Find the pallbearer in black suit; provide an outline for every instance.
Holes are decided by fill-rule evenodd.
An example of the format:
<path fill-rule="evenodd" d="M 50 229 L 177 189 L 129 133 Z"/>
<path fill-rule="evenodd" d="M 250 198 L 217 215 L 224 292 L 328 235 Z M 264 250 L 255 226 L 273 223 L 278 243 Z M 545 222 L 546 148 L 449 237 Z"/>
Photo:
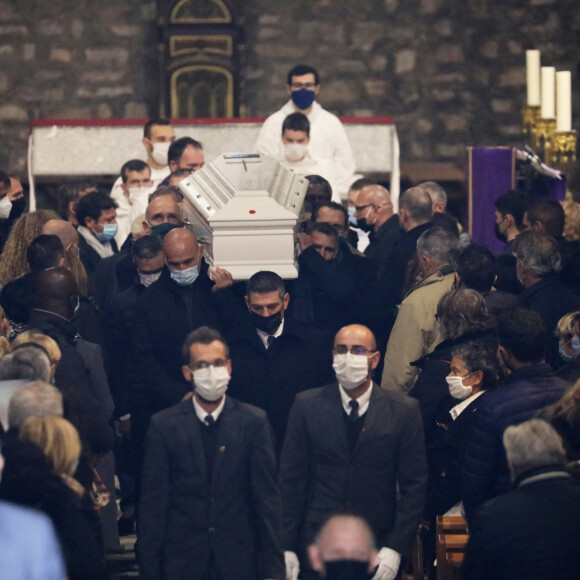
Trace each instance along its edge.
<path fill-rule="evenodd" d="M 183 376 L 194 386 L 193 396 L 153 416 L 147 438 L 140 510 L 138 552 L 141 578 L 145 580 L 243 580 L 284 579 L 284 560 L 279 545 L 280 515 L 280 497 L 275 477 L 275 460 L 272 434 L 265 413 L 261 410 L 225 396 L 231 369 L 227 346 L 218 332 L 207 327 L 202 327 L 188 335 L 183 348 L 184 361 Z"/>
<path fill-rule="evenodd" d="M 334 367 L 337 383 L 300 393 L 297 397 L 291 412 L 281 457 L 280 476 L 283 504 L 283 542 L 288 578 L 295 580 L 298 574 L 298 556 L 304 569 L 302 579 L 318 578 L 308 567 L 305 550 L 322 522 L 332 513 L 341 510 L 353 510 L 366 518 L 374 532 L 380 549 L 374 580 L 393 580 L 398 573 L 401 557 L 409 551 L 424 505 L 427 474 L 422 423 L 418 405 L 415 400 L 397 392 L 381 390 L 371 379 L 371 371 L 376 368 L 380 357 L 373 334 L 367 327 L 352 324 L 340 330 L 334 340 Z"/>

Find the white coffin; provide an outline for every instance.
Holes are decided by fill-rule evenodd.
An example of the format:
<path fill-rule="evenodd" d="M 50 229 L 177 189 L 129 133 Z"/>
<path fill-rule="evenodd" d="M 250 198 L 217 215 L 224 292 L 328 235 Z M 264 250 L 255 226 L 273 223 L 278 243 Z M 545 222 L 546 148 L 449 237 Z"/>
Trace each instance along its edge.
<path fill-rule="evenodd" d="M 297 218 L 295 214 L 278 203 L 265 191 L 238 191 L 228 204 L 208 218 L 213 234 L 212 244 L 214 265 L 227 269 L 235 280 L 247 280 L 255 273 L 261 270 L 273 271 L 285 279 L 297 278 L 298 273 L 295 257 L 293 234 Z"/>

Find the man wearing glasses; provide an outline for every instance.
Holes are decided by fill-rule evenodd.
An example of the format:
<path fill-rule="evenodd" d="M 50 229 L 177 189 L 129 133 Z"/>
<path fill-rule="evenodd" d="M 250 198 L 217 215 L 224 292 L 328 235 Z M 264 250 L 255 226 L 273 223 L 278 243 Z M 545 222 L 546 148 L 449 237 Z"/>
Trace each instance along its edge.
<path fill-rule="evenodd" d="M 424 504 L 427 474 L 421 419 L 418 406 L 410 398 L 398 393 L 382 391 L 372 380 L 371 373 L 378 366 L 380 355 L 372 332 L 361 324 L 343 327 L 336 335 L 333 349 L 336 383 L 299 394 L 291 411 L 280 466 L 280 481 L 283 505 L 283 542 L 288 578 L 296 580 L 299 566 L 304 568 L 302 577 L 306 580 L 317 577 L 308 566 L 305 549 L 312 541 L 321 523 L 334 511 L 348 510 L 358 513 L 369 522 L 380 548 L 374 580 L 393 580 L 399 572 L 401 556 L 410 550 Z"/>
<path fill-rule="evenodd" d="M 243 580 L 284 579 L 284 560 L 279 546 L 280 498 L 275 475 L 276 466 L 272 434 L 265 412 L 226 396 L 232 366 L 227 345 L 217 330 L 204 326 L 189 334 L 183 346 L 183 376 L 193 389 L 193 396 L 154 416 L 148 432 L 141 501 L 138 552 L 141 578 L 155 580 L 189 578 L 193 580 L 209 580 L 232 578 Z"/>
<path fill-rule="evenodd" d="M 289 71 L 287 79 L 287 90 L 291 99 L 279 110 L 268 117 L 261 130 L 254 149 L 279 161 L 285 160 L 284 148 L 281 139 L 283 123 L 287 116 L 296 112 L 304 114 L 310 123 L 310 141 L 308 147 L 310 155 L 317 160 L 328 160 L 334 162 L 336 169 L 336 182 L 341 196 L 345 198 L 355 170 L 354 157 L 342 123 L 336 116 L 322 108 L 316 100 L 320 87 L 319 75 L 316 69 L 307 65 L 297 65 Z"/>

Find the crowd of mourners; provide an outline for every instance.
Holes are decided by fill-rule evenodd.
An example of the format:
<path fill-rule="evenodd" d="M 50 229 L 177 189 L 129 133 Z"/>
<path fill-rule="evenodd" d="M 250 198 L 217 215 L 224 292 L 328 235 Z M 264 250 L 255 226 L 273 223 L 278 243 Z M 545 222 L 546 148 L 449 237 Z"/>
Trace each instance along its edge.
<path fill-rule="evenodd" d="M 574 470 L 580 455 L 580 206 L 511 190 L 496 200 L 495 234 L 507 244 L 499 256 L 471 240 L 447 209 L 447 195 L 439 183 L 425 182 L 404 191 L 395 213 L 388 189 L 364 177 L 356 178 L 339 204 L 327 178 L 312 174 L 295 236 L 299 275 L 291 281 L 263 269 L 242 283 L 204 258 L 204 247 L 184 222 L 184 199 L 178 182 L 204 166 L 202 144 L 189 137 L 177 139 L 169 120 L 155 119 L 145 125 L 143 142 L 149 159 L 125 162 L 111 193 L 87 181 L 68 180 L 60 187 L 54 209 L 27 212 L 19 179 L 0 171 L 0 412 L 4 465 L 0 487 L 0 528 L 11 519 L 9 502 L 42 512 L 49 520 L 50 557 L 31 553 L 26 564 L 40 575 L 9 575 L 10 558 L 0 558 L 0 577 L 102 579 L 109 577 L 105 555 L 120 550 L 119 535 L 136 534 L 140 578 L 220 580 L 351 578 L 392 580 L 404 574 L 418 529 L 423 545 L 425 575 L 435 578 L 435 520 L 442 514 L 464 515 L 470 531 L 463 578 L 576 578 L 580 563 L 580 489 Z M 295 104 L 319 82 L 312 73 L 299 71 L 288 78 Z M 306 115 L 293 113 L 282 118 L 281 136 L 310 132 Z M 28 522 L 28 544 L 42 545 L 35 535 L 46 517 Z M 299 101 L 297 109 L 307 111 L 313 104 Z M 27 549 L 15 543 L 12 553 Z"/>

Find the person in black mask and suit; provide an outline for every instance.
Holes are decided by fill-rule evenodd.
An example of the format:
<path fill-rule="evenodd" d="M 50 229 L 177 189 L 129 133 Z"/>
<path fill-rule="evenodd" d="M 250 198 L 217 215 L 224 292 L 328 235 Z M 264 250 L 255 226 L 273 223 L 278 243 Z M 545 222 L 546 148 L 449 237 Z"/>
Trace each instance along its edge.
<path fill-rule="evenodd" d="M 331 334 L 315 326 L 288 320 L 284 317 L 290 301 L 290 295 L 286 292 L 284 281 L 274 272 L 262 271 L 253 275 L 248 281 L 245 298 L 249 313 L 248 319 L 233 328 L 228 337 L 233 370 L 229 388 L 232 396 L 243 402 L 252 404 L 266 411 L 276 439 L 276 450 L 280 451 L 291 406 L 297 393 L 304 390 L 322 386 L 333 381 L 332 361 L 330 356 Z"/>

